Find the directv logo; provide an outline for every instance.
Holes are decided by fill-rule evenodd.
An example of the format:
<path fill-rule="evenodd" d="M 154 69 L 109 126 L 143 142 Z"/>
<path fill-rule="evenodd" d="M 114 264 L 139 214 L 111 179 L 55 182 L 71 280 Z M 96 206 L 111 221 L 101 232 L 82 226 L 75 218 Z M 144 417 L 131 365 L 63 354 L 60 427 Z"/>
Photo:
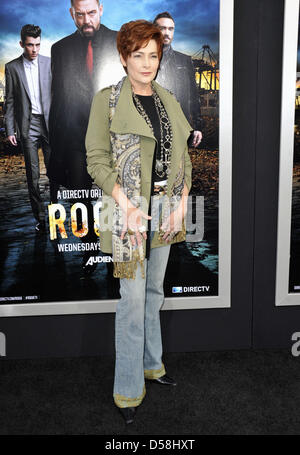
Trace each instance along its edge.
<path fill-rule="evenodd" d="M 183 286 L 179 286 L 175 287 L 172 287 L 172 293 L 192 293 L 205 292 L 209 292 L 210 286 L 187 286 L 181 287 Z"/>
<path fill-rule="evenodd" d="M 183 292 L 182 287 L 172 287 L 172 293 L 181 293 Z"/>

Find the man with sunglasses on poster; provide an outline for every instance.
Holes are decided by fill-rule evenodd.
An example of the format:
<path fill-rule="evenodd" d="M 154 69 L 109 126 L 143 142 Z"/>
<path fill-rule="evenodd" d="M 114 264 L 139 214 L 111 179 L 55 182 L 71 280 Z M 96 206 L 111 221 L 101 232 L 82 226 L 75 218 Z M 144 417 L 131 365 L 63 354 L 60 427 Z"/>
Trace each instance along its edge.
<path fill-rule="evenodd" d="M 103 4 L 96 0 L 71 0 L 70 14 L 77 28 L 74 33 L 62 39 L 53 45 L 51 50 L 52 66 L 52 99 L 50 113 L 50 141 L 53 152 L 50 162 L 49 175 L 59 184 L 70 190 L 91 190 L 92 184 L 91 178 L 87 172 L 85 142 L 85 137 L 88 123 L 90 108 L 93 96 L 99 89 L 116 82 L 125 74 L 120 62 L 116 46 L 116 32 L 109 29 L 101 23 L 101 17 L 103 13 Z M 85 242 L 97 242 L 94 226 L 93 206 L 89 197 L 85 200 L 79 200 L 86 205 L 88 212 L 88 234 L 81 239 Z M 81 268 L 88 273 L 92 272 L 96 265 L 89 266 L 88 261 L 90 254 L 85 252 Z M 81 228 L 79 219 L 77 230 Z"/>
<path fill-rule="evenodd" d="M 173 93 L 179 102 L 186 117 L 194 129 L 189 145 L 196 148 L 202 140 L 200 110 L 200 100 L 198 90 L 196 85 L 194 68 L 191 57 L 174 50 L 171 45 L 173 40 L 175 28 L 175 21 L 169 12 L 164 12 L 157 15 L 153 22 L 162 32 L 164 39 L 163 55 L 157 75 L 156 80 L 159 84 Z"/>

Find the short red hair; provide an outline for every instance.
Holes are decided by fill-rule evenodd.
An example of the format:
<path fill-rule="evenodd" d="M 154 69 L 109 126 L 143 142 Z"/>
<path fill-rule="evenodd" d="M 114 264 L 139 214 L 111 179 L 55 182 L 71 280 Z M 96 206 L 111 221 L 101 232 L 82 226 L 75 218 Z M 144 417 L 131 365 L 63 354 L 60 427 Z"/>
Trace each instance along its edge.
<path fill-rule="evenodd" d="M 118 51 L 126 62 L 129 56 L 134 52 L 143 47 L 147 46 L 150 40 L 155 40 L 157 44 L 158 56 L 159 60 L 161 59 L 163 50 L 163 36 L 160 30 L 157 26 L 152 23 L 145 20 L 138 20 L 134 21 L 131 21 L 122 25 L 119 32 L 117 34 L 117 47 Z"/>

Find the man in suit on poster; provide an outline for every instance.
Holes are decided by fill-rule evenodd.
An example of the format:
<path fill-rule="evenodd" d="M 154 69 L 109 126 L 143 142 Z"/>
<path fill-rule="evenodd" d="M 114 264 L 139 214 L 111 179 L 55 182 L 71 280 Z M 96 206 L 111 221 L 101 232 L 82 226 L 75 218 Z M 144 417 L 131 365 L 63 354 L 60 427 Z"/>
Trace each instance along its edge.
<path fill-rule="evenodd" d="M 110 84 L 118 82 L 125 73 L 120 62 L 116 46 L 116 32 L 109 29 L 101 23 L 101 17 L 103 13 L 103 5 L 97 0 L 71 0 L 70 14 L 78 30 L 54 44 L 51 51 L 53 80 L 52 85 L 52 100 L 50 114 L 50 142 L 53 149 L 50 164 L 50 175 L 60 184 L 68 188 L 77 189 L 90 189 L 92 181 L 86 169 L 85 137 L 88 123 L 90 108 L 93 96 L 100 89 Z"/>
<path fill-rule="evenodd" d="M 156 80 L 159 84 L 171 91 L 175 96 L 181 105 L 183 112 L 194 129 L 191 145 L 195 147 L 201 142 L 202 136 L 201 129 L 200 106 L 200 100 L 198 90 L 196 85 L 194 68 L 191 57 L 187 55 L 174 50 L 171 45 L 173 40 L 175 28 L 175 22 L 172 16 L 167 12 L 163 12 L 156 16 L 153 23 L 159 27 L 164 37 L 163 56 L 160 65 Z"/>
<path fill-rule="evenodd" d="M 20 140 L 25 160 L 26 172 L 29 195 L 33 213 L 37 221 L 36 230 L 40 232 L 45 232 L 45 215 L 44 204 L 40 194 L 39 181 L 40 176 L 38 150 L 40 144 L 42 147 L 46 169 L 48 170 L 50 151 L 48 136 L 48 127 L 51 92 L 51 69 L 50 58 L 40 55 L 41 29 L 37 26 L 28 24 L 22 27 L 20 45 L 23 49 L 23 54 L 5 65 L 6 89 L 5 120 L 7 137 L 11 145 L 16 146 L 18 137 Z M 50 181 L 50 198 L 55 197 L 55 185 Z"/>
<path fill-rule="evenodd" d="M 111 30 L 101 23 L 101 19 L 103 12 L 103 4 L 96 0 L 71 0 L 70 14 L 77 28 L 74 33 L 62 39 L 53 45 L 51 50 L 52 68 L 52 98 L 49 123 L 50 131 L 50 143 L 53 151 L 50 162 L 49 174 L 58 184 L 70 189 L 83 189 L 90 190 L 92 186 L 92 180 L 87 172 L 85 140 L 89 117 L 91 103 L 94 95 L 100 89 L 113 83 L 117 83 L 125 74 L 119 58 L 116 46 L 116 31 Z M 96 242 L 97 238 L 94 231 L 93 208 L 90 197 L 80 201 L 86 205 L 88 213 L 88 234 L 82 238 L 82 242 Z M 89 253 L 84 253 L 82 263 L 84 273 L 91 273 L 97 265 L 88 265 Z M 83 221 L 78 220 L 79 230 Z"/>

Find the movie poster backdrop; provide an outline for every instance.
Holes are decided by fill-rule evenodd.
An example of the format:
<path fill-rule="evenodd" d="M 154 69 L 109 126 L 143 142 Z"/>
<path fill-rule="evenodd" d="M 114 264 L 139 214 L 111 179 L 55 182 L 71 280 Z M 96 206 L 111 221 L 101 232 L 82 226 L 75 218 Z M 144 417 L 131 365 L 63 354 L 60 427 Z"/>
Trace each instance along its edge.
<path fill-rule="evenodd" d="M 277 255 L 276 290 L 276 305 L 300 305 L 299 295 L 300 291 L 300 276 L 299 272 L 300 262 L 300 147 L 300 31 L 299 0 L 287 0 L 285 4 L 283 51 L 282 102 L 281 110 L 280 168 L 279 189 L 278 224 Z"/>
<path fill-rule="evenodd" d="M 60 184 L 56 204 L 50 204 L 49 184 L 41 150 L 39 151 L 40 165 L 40 189 L 45 202 L 46 222 L 46 233 L 37 232 L 28 194 L 24 158 L 21 147 L 12 147 L 6 139 L 4 119 L 5 99 L 5 64 L 23 54 L 19 44 L 21 27 L 26 23 L 39 25 L 42 30 L 40 55 L 51 56 L 51 45 L 77 30 L 69 12 L 69 0 L 54 0 L 50 3 L 45 0 L 29 0 L 25 3 L 19 0 L 1 0 L 0 53 L 0 86 L 1 132 L 0 155 L 1 190 L 0 203 L 1 225 L 1 267 L 0 304 L 26 304 L 50 302 L 86 301 L 105 301 L 119 298 L 119 284 L 112 274 L 112 258 L 100 252 L 98 239 L 99 215 L 102 191 L 94 184 L 88 195 L 81 189 L 75 192 Z M 165 296 L 173 298 L 218 296 L 219 258 L 219 91 L 219 36 L 220 0 L 200 0 L 193 2 L 186 0 L 168 0 L 164 2 L 112 0 L 103 3 L 103 12 L 101 23 L 113 30 L 118 30 L 123 23 L 140 18 L 151 20 L 161 11 L 169 11 L 175 19 L 175 30 L 172 48 L 192 57 L 195 80 L 201 107 L 201 127 L 203 139 L 199 147 L 189 149 L 193 170 L 193 180 L 189 210 L 188 241 L 172 246 L 165 281 Z M 125 74 L 117 68 L 106 65 L 105 79 L 95 87 L 95 91 L 118 81 Z M 85 208 L 86 195 L 93 205 L 95 235 L 91 241 L 83 239 L 92 223 L 87 219 L 92 213 Z M 85 273 L 84 266 L 96 264 L 95 270 L 89 274 Z M 69 112 L 71 118 L 77 112 Z"/>
<path fill-rule="evenodd" d="M 300 27 L 299 14 L 298 17 L 298 35 L 297 58 L 297 69 L 295 89 L 295 115 L 294 142 L 293 165 L 292 201 L 291 228 L 291 235 L 290 254 L 289 293 L 300 293 L 300 278 L 299 274 L 300 260 Z"/>

